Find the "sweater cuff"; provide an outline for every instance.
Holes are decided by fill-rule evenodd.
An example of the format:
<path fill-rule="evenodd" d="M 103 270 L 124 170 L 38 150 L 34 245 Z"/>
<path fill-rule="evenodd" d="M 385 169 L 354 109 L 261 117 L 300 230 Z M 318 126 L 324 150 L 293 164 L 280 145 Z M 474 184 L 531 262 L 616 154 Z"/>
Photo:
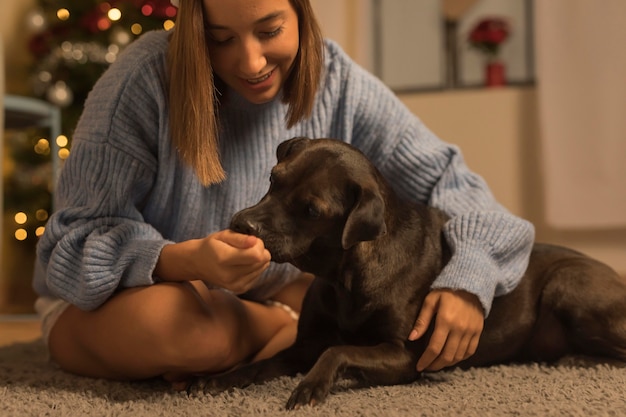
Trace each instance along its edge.
<path fill-rule="evenodd" d="M 120 282 L 120 286 L 127 288 L 141 286 L 151 285 L 158 282 L 158 277 L 153 275 L 163 247 L 174 242 L 166 240 L 140 240 L 134 243 L 132 252 L 136 260 L 129 264 L 128 268 Z"/>
<path fill-rule="evenodd" d="M 457 247 L 452 257 L 441 273 L 433 283 L 430 289 L 443 289 L 462 290 L 476 295 L 481 303 L 483 307 L 486 319 L 490 311 L 498 282 L 496 278 L 501 272 L 488 251 L 462 245 Z"/>

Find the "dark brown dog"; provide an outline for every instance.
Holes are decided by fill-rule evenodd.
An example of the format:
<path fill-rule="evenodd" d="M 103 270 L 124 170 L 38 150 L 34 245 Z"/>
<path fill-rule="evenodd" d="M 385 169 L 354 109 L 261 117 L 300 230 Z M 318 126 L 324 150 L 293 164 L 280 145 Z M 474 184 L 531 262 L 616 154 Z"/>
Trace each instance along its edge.
<path fill-rule="evenodd" d="M 260 236 L 276 262 L 288 262 L 317 276 L 305 298 L 295 344 L 271 358 L 200 382 L 205 391 L 212 392 L 257 383 L 280 376 L 308 372 L 286 403 L 288 409 L 323 401 L 337 378 L 351 377 L 371 385 L 410 383 L 420 376 L 414 367 L 425 348 L 428 336 L 411 343 L 407 338 L 431 284 L 447 262 L 450 252 L 442 236 L 446 215 L 437 209 L 400 200 L 366 157 L 351 146 L 336 140 L 296 138 L 282 143 L 277 150 L 278 164 L 272 169 L 270 190 L 258 204 L 235 214 L 230 225 L 233 230 Z M 538 361 L 553 360 L 570 353 L 606 356 L 626 361 L 626 282 L 606 265 L 566 248 L 537 244 L 532 253 L 529 266 L 519 286 L 509 294 L 495 299 L 475 355 L 459 364 L 464 367 L 479 366 L 512 361 Z"/>

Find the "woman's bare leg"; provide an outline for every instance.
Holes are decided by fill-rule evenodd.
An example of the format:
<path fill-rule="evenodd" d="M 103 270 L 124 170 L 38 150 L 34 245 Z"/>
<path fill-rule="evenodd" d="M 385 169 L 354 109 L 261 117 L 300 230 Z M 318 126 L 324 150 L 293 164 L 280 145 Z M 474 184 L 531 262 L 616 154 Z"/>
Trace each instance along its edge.
<path fill-rule="evenodd" d="M 313 274 L 302 273 L 299 277 L 285 286 L 272 297 L 273 300 L 280 302 L 289 306 L 298 313 L 301 311 L 303 298 L 310 285 L 314 278 Z"/>
<path fill-rule="evenodd" d="M 164 375 L 182 375 L 219 372 L 230 368 L 252 358 L 262 350 L 272 354 L 290 345 L 295 337 L 295 323 L 282 309 L 242 300 L 231 294 L 220 290 L 209 290 L 198 284 L 163 283 L 147 287 L 135 288 L 122 291 L 95 311 L 85 312 L 71 306 L 59 318 L 50 335 L 49 343 L 52 357 L 67 371 L 87 376 L 117 379 L 140 379 Z M 303 285 L 295 285 L 288 291 L 290 300 L 301 300 Z M 284 331 L 289 325 L 294 328 L 292 333 Z M 271 349 L 263 349 L 269 344 L 273 345 Z M 279 334 L 279 342 L 273 340 Z"/>
<path fill-rule="evenodd" d="M 310 274 L 302 274 L 299 278 L 288 284 L 272 297 L 272 300 L 285 304 L 299 314 L 301 311 L 303 298 L 314 277 Z M 297 322 L 294 322 L 279 329 L 277 333 L 268 341 L 262 349 L 258 351 L 252 359 L 252 362 L 268 358 L 291 345 L 295 340 L 297 333 Z"/>

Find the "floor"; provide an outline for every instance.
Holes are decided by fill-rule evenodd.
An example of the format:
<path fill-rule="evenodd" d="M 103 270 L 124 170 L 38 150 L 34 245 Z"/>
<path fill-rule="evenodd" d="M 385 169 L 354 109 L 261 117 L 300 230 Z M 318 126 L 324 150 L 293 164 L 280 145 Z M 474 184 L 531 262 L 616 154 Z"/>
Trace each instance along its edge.
<path fill-rule="evenodd" d="M 20 281 L 8 284 L 4 281 L 0 283 L 0 317 L 0 347 L 19 342 L 26 342 L 31 341 L 40 337 L 40 324 L 33 310 L 34 301 L 36 297 L 33 291 L 29 279 L 26 284 Z M 0 273 L 0 280 L 5 276 L 6 272 L 4 269 L 5 265 L 4 261 L 9 257 L 3 256 L 3 269 Z"/>
<path fill-rule="evenodd" d="M 0 318 L 0 347 L 12 344 L 18 342 L 28 342 L 36 339 L 41 336 L 40 329 L 40 324 L 36 318 L 28 316 L 26 317 L 20 317 L 4 316 Z"/>

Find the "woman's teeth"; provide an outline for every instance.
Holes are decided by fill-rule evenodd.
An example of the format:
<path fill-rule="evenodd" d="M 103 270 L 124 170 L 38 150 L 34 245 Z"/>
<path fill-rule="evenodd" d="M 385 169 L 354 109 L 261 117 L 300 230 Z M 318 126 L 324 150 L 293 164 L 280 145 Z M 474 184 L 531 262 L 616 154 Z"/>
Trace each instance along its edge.
<path fill-rule="evenodd" d="M 252 84 L 256 84 L 264 81 L 270 77 L 272 73 L 271 71 L 270 73 L 269 73 L 262 77 L 254 79 L 248 79 L 247 81 Z"/>

